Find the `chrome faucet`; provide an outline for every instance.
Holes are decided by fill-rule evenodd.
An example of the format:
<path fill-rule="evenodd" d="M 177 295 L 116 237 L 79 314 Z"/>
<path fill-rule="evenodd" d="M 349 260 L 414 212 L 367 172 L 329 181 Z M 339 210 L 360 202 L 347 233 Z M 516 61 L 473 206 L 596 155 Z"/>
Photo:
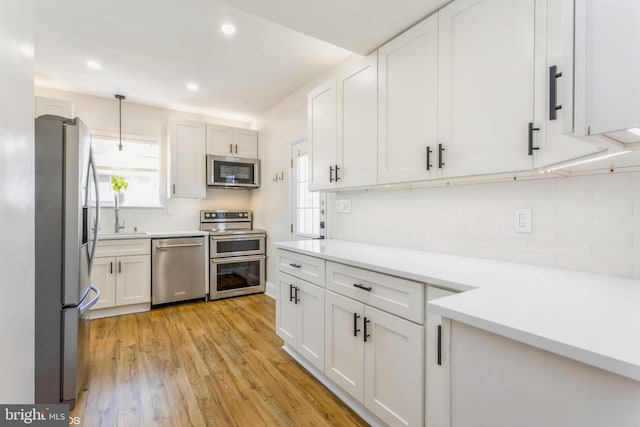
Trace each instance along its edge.
<path fill-rule="evenodd" d="M 118 197 L 116 194 L 115 201 L 114 211 L 115 215 L 115 221 L 114 232 L 119 234 L 120 230 L 125 228 L 125 223 L 123 218 L 122 223 L 122 225 L 120 225 L 119 214 L 119 202 Z"/>

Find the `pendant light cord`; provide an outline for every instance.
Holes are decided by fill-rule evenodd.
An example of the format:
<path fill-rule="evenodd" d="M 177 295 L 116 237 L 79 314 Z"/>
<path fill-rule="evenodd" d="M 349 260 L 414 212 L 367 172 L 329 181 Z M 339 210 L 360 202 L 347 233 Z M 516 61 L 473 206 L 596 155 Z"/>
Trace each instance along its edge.
<path fill-rule="evenodd" d="M 126 96 L 117 94 L 116 93 L 115 98 L 119 100 L 119 141 L 118 150 L 121 151 L 123 150 L 122 139 L 122 100 L 126 99 L 125 98 L 125 97 Z"/>

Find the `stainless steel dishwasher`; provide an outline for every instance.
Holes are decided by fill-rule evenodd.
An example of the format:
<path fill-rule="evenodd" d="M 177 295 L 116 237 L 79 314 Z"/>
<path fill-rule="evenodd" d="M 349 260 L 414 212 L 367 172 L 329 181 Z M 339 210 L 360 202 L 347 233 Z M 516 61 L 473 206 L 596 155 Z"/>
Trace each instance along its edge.
<path fill-rule="evenodd" d="M 166 303 L 205 298 L 205 262 L 206 258 L 204 237 L 172 238 L 152 239 L 152 306 Z"/>

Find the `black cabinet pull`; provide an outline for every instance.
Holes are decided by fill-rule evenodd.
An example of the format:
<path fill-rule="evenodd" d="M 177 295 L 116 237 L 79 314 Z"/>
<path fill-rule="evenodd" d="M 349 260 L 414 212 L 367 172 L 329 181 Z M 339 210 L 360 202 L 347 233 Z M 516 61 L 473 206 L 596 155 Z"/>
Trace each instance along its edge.
<path fill-rule="evenodd" d="M 533 147 L 533 132 L 538 130 L 539 132 L 540 128 L 534 128 L 532 122 L 528 122 L 528 155 L 533 155 L 533 150 L 539 150 L 539 147 Z"/>
<path fill-rule="evenodd" d="M 296 286 L 295 289 L 295 304 L 297 305 L 300 300 L 298 293 L 300 289 L 300 288 Z"/>
<path fill-rule="evenodd" d="M 437 333 L 437 363 L 438 365 L 442 365 L 442 335 L 442 326 L 438 324 Z"/>
<path fill-rule="evenodd" d="M 373 287 L 367 287 L 361 284 L 358 284 L 354 283 L 353 286 L 357 288 L 365 290 L 371 292 L 372 288 Z"/>
<path fill-rule="evenodd" d="M 370 323 L 370 320 L 365 317 L 364 318 L 364 342 L 367 342 L 367 338 L 370 337 L 370 334 L 368 334 L 367 329 L 367 324 Z"/>
<path fill-rule="evenodd" d="M 238 151 L 238 144 L 236 144 L 235 147 L 235 152 L 237 155 Z"/>
<path fill-rule="evenodd" d="M 430 162 L 430 155 L 432 152 L 432 151 L 428 145 L 426 148 L 426 170 L 429 171 L 432 166 Z"/>
<path fill-rule="evenodd" d="M 358 320 L 361 316 L 356 313 L 354 313 L 354 337 L 357 337 L 357 333 L 360 332 L 360 329 L 357 328 L 357 318 Z"/>
<path fill-rule="evenodd" d="M 557 105 L 557 79 L 562 76 L 562 72 L 557 72 L 557 66 L 550 66 L 549 73 L 549 92 L 549 120 L 557 120 L 557 110 L 561 109 L 563 105 Z"/>
<path fill-rule="evenodd" d="M 340 169 L 336 163 L 335 168 L 335 180 L 336 182 L 340 180 L 339 175 L 338 177 L 338 172 Z"/>
<path fill-rule="evenodd" d="M 442 169 L 445 164 L 443 161 L 443 153 L 445 150 L 446 149 L 442 146 L 444 145 L 440 143 L 438 145 L 438 168 Z"/>
<path fill-rule="evenodd" d="M 110 262 L 109 266 L 110 265 L 109 273 L 112 274 L 113 274 L 113 262 Z"/>
<path fill-rule="evenodd" d="M 293 301 L 294 297 L 293 296 L 293 286 L 291 283 L 289 286 L 290 293 L 289 291 L 289 300 L 290 302 Z"/>
<path fill-rule="evenodd" d="M 300 264 L 290 263 L 289 265 L 292 267 L 297 268 L 301 268 L 301 265 Z"/>
<path fill-rule="evenodd" d="M 330 182 L 333 182 L 334 181 L 333 176 L 333 166 L 331 166 L 329 167 L 330 171 Z"/>
<path fill-rule="evenodd" d="M 119 274 L 120 273 L 122 273 L 122 264 L 120 260 L 118 263 Z"/>

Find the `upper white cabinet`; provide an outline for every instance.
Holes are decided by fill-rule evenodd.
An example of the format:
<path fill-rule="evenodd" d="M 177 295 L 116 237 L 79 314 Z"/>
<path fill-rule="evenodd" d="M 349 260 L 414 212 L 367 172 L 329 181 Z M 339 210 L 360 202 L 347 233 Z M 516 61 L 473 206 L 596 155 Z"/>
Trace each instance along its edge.
<path fill-rule="evenodd" d="M 69 118 L 74 118 L 73 111 L 73 104 L 69 101 L 45 97 L 37 96 L 35 98 L 35 107 L 36 117 L 44 115 L 54 115 Z"/>
<path fill-rule="evenodd" d="M 323 190 L 371 185 L 377 183 L 377 53 L 375 52 L 362 61 L 317 88 L 308 94 L 308 122 L 312 161 L 310 176 L 310 190 Z"/>
<path fill-rule="evenodd" d="M 168 165 L 169 173 L 167 197 L 206 198 L 206 177 L 205 168 L 206 164 L 205 155 L 205 123 L 176 119 L 172 119 L 169 123 L 168 150 L 169 154 Z"/>
<path fill-rule="evenodd" d="M 544 68 L 545 2 L 532 0 L 458 0 L 439 11 L 439 52 L 438 141 L 444 150 L 444 175 L 459 176 L 528 170 L 533 168 L 533 158 L 529 145 L 537 148 L 539 135 L 535 130 L 543 119 L 542 113 L 543 97 L 536 97 L 536 91 L 543 94 Z"/>
<path fill-rule="evenodd" d="M 213 124 L 206 124 L 206 153 L 209 154 L 224 156 L 231 156 L 243 158 L 258 158 L 258 135 L 256 130 L 237 128 Z"/>
<path fill-rule="evenodd" d="M 421 180 L 438 176 L 438 169 L 436 154 L 438 139 L 437 126 L 438 106 L 438 17 L 436 13 L 430 17 L 378 49 L 378 82 L 379 104 L 378 129 L 378 175 L 380 183 L 389 183 Z"/>

